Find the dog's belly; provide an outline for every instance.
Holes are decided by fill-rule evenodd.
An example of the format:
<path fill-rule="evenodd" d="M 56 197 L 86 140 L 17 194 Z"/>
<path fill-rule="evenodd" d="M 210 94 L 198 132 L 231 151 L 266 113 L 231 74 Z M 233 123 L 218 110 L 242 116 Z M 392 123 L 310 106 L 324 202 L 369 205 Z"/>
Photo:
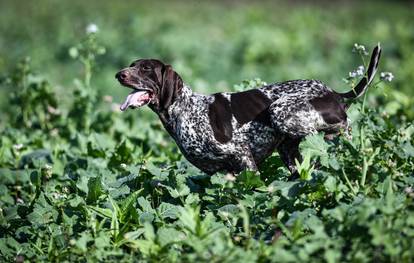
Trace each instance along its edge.
<path fill-rule="evenodd" d="M 250 151 L 257 165 L 258 165 L 271 154 L 283 139 L 283 135 L 282 135 L 277 132 L 272 128 L 259 122 L 255 122 L 253 121 L 243 126 L 240 130 L 245 135 L 241 136 L 246 138 L 249 146 Z"/>
<path fill-rule="evenodd" d="M 177 143 L 181 151 L 188 161 L 201 170 L 209 174 L 212 174 L 219 171 L 240 171 L 244 170 L 241 152 L 242 154 L 245 150 L 239 145 L 230 142 L 225 144 L 221 144 L 216 141 L 213 136 L 208 136 L 204 133 L 204 137 L 194 140 L 190 137 L 186 137 L 186 139 Z M 237 152 L 240 154 L 235 154 Z"/>
<path fill-rule="evenodd" d="M 213 144 L 206 144 L 202 145 L 196 150 L 192 150 L 195 148 L 189 148 L 185 145 L 181 145 L 180 148 L 181 151 L 188 161 L 194 165 L 201 170 L 209 174 L 221 171 L 234 171 L 239 172 L 244 169 L 242 160 L 241 156 L 234 154 L 235 145 L 229 145 L 228 150 L 225 150 L 221 147 L 217 147 L 217 144 L 211 143 Z"/>

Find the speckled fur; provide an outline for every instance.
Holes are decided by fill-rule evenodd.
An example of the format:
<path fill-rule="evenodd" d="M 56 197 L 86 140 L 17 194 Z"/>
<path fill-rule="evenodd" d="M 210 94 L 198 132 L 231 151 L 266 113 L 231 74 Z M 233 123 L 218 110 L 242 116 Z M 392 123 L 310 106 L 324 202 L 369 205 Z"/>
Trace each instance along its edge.
<path fill-rule="evenodd" d="M 295 80 L 267 85 L 253 90 L 237 93 L 218 93 L 210 95 L 197 94 L 184 84 L 181 78 L 171 67 L 155 59 L 141 59 L 134 62 L 128 67 L 118 72 L 115 76 L 121 84 L 147 95 L 152 98 L 147 105 L 158 114 L 165 128 L 174 139 L 185 157 L 192 163 L 206 173 L 212 174 L 218 171 L 225 171 L 236 173 L 246 169 L 256 170 L 258 165 L 276 149 L 282 160 L 294 177 L 298 176 L 295 165 L 295 160 L 301 161 L 299 150 L 299 143 L 307 135 L 322 131 L 331 137 L 348 127 L 346 109 L 350 100 L 360 97 L 365 91 L 374 78 L 380 57 L 381 51 L 379 44 L 374 48 L 366 73 L 352 91 L 338 94 L 317 80 Z M 129 108 L 129 101 L 124 106 Z"/>
<path fill-rule="evenodd" d="M 337 129 L 347 126 L 346 122 L 333 125 L 327 124 L 319 113 L 309 102 L 311 99 L 332 91 L 320 82 L 315 80 L 298 80 L 268 85 L 258 89 L 273 101 L 268 110 L 271 118 L 271 125 L 269 126 L 256 121 L 251 121 L 242 125 L 233 117 L 232 122 L 233 131 L 231 140 L 226 143 L 221 143 L 216 140 L 209 122 L 208 109 L 210 104 L 214 102 L 214 96 L 193 93 L 188 86 L 184 86 L 182 94 L 168 109 L 169 120 L 165 124 L 182 152 L 189 161 L 202 170 L 210 174 L 220 171 L 238 172 L 247 169 L 257 170 L 256 164 L 260 164 L 268 156 L 288 137 L 296 138 L 305 136 L 327 128 Z M 230 101 L 230 93 L 222 93 Z"/>

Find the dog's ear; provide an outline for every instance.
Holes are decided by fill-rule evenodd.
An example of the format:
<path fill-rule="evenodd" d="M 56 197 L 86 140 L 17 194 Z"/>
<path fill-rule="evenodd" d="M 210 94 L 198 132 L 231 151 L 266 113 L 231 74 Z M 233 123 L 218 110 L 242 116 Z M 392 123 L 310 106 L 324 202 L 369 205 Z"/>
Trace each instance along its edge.
<path fill-rule="evenodd" d="M 162 72 L 163 67 L 162 66 L 158 66 L 154 68 L 154 72 L 156 76 L 157 80 L 157 84 L 161 87 L 163 83 L 163 79 Z"/>
<path fill-rule="evenodd" d="M 183 84 L 181 77 L 174 71 L 170 65 L 165 65 L 164 70 L 162 78 L 162 83 L 160 91 L 160 95 L 159 99 L 160 103 L 160 109 L 162 110 L 166 110 L 174 101 L 179 92 L 181 91 Z"/>

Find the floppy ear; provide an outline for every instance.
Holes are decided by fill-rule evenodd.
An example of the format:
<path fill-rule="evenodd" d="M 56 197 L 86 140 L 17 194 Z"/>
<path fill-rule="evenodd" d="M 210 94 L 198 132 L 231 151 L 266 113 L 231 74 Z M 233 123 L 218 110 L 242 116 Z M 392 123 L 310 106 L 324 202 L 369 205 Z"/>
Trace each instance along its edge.
<path fill-rule="evenodd" d="M 154 70 L 154 71 L 156 75 L 157 81 L 157 83 L 161 88 L 163 79 L 162 76 L 162 67 L 156 67 Z"/>
<path fill-rule="evenodd" d="M 160 104 L 159 106 L 161 110 L 166 110 L 174 101 L 176 97 L 181 90 L 183 85 L 181 77 L 174 71 L 170 65 L 166 65 L 164 69 L 162 80 L 162 85 L 160 91 Z"/>

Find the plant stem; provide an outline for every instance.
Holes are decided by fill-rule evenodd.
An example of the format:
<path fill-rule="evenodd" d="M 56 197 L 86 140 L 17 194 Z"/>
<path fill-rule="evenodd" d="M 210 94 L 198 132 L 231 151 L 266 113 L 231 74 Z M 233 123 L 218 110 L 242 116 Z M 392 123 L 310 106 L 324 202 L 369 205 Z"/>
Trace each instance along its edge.
<path fill-rule="evenodd" d="M 358 52 L 362 60 L 364 66 L 366 69 L 366 63 L 364 57 L 364 55 L 360 52 Z"/>
<path fill-rule="evenodd" d="M 368 163 L 367 158 L 365 155 L 365 128 L 363 124 L 362 124 L 360 128 L 360 148 L 361 152 L 363 155 L 363 159 L 362 170 L 361 175 L 362 173 L 360 184 L 362 186 L 366 185 L 365 184 L 368 167 Z M 362 113 L 364 113 L 363 111 L 363 107 L 362 109 Z"/>
<path fill-rule="evenodd" d="M 365 185 L 366 177 L 368 169 L 368 163 L 366 158 L 364 155 L 363 160 L 362 175 L 360 184 L 361 184 L 362 188 Z"/>
<path fill-rule="evenodd" d="M 361 108 L 361 113 L 364 114 L 365 114 L 365 107 L 367 95 L 367 92 L 365 92 L 362 103 Z"/>
<path fill-rule="evenodd" d="M 84 62 L 85 72 L 85 76 L 84 83 L 87 88 L 91 87 L 90 86 L 91 72 L 91 64 L 89 60 L 87 58 Z"/>
<path fill-rule="evenodd" d="M 349 179 L 345 172 L 344 168 L 342 168 L 342 173 L 348 186 L 351 190 L 354 195 L 356 195 L 356 192 Z"/>
<path fill-rule="evenodd" d="M 361 124 L 360 129 L 360 148 L 362 152 L 363 156 L 362 173 L 360 184 L 363 188 L 364 187 L 366 180 L 367 173 L 368 169 L 368 163 L 367 158 L 365 154 L 365 128 L 364 124 Z M 369 93 L 365 92 L 362 103 L 361 108 L 361 114 L 365 116 L 365 107 L 367 95 Z M 364 58 L 362 54 L 360 54 L 364 65 L 366 68 L 366 64 Z"/>

